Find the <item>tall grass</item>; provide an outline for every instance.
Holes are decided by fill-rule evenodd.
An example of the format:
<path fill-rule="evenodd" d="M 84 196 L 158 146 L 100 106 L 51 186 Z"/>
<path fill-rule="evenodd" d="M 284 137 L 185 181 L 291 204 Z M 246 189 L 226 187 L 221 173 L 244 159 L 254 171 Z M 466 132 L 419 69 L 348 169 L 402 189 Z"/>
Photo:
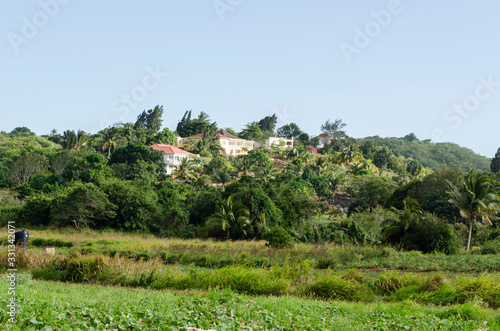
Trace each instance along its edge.
<path fill-rule="evenodd" d="M 281 264 L 277 263 L 267 267 L 257 267 L 237 264 L 218 268 L 207 268 L 179 265 L 166 265 L 161 258 L 136 260 L 118 255 L 112 256 L 97 254 L 80 255 L 76 250 L 72 255 L 62 254 L 49 255 L 37 250 L 18 250 L 18 267 L 31 270 L 34 278 L 92 284 L 115 285 L 160 289 L 176 289 L 180 290 L 193 289 L 207 290 L 213 288 L 228 288 L 240 293 L 259 295 L 279 295 L 312 296 L 324 299 L 337 299 L 368 302 L 380 299 L 391 301 L 411 300 L 421 303 L 443 305 L 471 302 L 478 299 L 491 308 L 500 308 L 500 275 L 483 274 L 478 277 L 447 275 L 442 272 L 423 274 L 395 271 L 387 271 L 380 273 L 364 273 L 357 270 L 318 270 L 313 268 L 311 261 L 305 260 L 300 262 L 287 259 Z M 7 251 L 0 251 L 0 265 L 7 267 Z"/>

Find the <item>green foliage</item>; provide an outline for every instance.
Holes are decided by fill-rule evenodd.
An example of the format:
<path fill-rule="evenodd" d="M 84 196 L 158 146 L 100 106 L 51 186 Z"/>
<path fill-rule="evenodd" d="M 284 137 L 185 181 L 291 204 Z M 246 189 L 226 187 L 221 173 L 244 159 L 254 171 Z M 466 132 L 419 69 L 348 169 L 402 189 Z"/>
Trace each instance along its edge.
<path fill-rule="evenodd" d="M 64 226 L 72 224 L 78 229 L 91 227 L 94 228 L 102 228 L 108 225 L 108 222 L 113 219 L 116 215 L 115 211 L 117 206 L 110 202 L 106 194 L 93 184 L 89 183 L 85 184 L 76 184 L 72 189 L 69 194 L 65 197 L 51 210 L 50 215 L 54 223 L 59 226 Z"/>
<path fill-rule="evenodd" d="M 160 130 L 162 123 L 162 118 L 164 110 L 163 111 L 163 106 L 156 105 L 154 109 L 149 109 L 148 112 L 144 111 L 139 115 L 135 124 L 134 125 L 134 129 L 146 129 L 154 131 L 152 132 L 157 132 Z"/>
<path fill-rule="evenodd" d="M 345 300 L 350 299 L 353 295 L 357 287 L 355 282 L 348 279 L 345 279 L 337 275 L 328 274 L 322 277 L 316 281 L 311 283 L 307 285 L 305 289 L 305 293 L 311 294 L 320 298 L 325 299 L 330 299 Z"/>
<path fill-rule="evenodd" d="M 141 184 L 128 181 L 111 180 L 103 183 L 102 188 L 109 198 L 109 201 L 116 206 L 116 216 L 108 224 L 109 227 L 126 231 L 136 231 L 138 230 L 148 232 L 151 225 L 156 223 L 161 211 L 158 205 L 158 200 L 157 193 L 148 186 L 141 185 Z"/>
<path fill-rule="evenodd" d="M 157 171 L 159 176 L 165 176 L 165 165 L 163 156 L 163 152 L 154 150 L 153 149 L 140 144 L 130 144 L 125 147 L 118 149 L 112 156 L 109 163 L 111 165 L 122 163 L 130 165 L 134 164 L 138 161 L 142 161 L 150 163 L 156 166 Z"/>
<path fill-rule="evenodd" d="M 399 244 L 406 250 L 418 250 L 425 253 L 438 252 L 442 252 L 446 254 L 452 254 L 458 251 L 458 240 L 452 228 L 446 223 L 433 215 L 423 212 L 419 207 L 417 201 L 407 198 L 404 202 L 404 209 L 401 211 L 396 219 L 387 219 L 382 223 L 383 241 L 388 243 Z"/>
<path fill-rule="evenodd" d="M 296 123 L 291 123 L 285 125 L 277 130 L 278 137 L 279 136 L 287 139 L 298 138 L 303 132 Z"/>
<path fill-rule="evenodd" d="M 220 202 L 218 211 L 209 217 L 205 225 L 206 236 L 209 237 L 213 236 L 217 237 L 218 232 L 221 230 L 225 233 L 227 239 L 242 239 L 253 233 L 253 229 L 250 218 L 250 210 L 239 201 L 234 201 L 234 196 L 230 195 L 227 199 Z"/>
<path fill-rule="evenodd" d="M 267 116 L 259 121 L 258 124 L 259 128 L 261 129 L 262 133 L 266 134 L 270 136 L 274 135 L 274 132 L 278 118 L 277 118 L 276 114 L 271 115 L 273 116 Z"/>
<path fill-rule="evenodd" d="M 208 117 L 205 113 L 201 112 L 199 118 L 193 120 L 191 119 L 192 111 L 186 111 L 182 119 L 178 122 L 177 126 L 176 131 L 179 136 L 184 138 L 189 137 L 202 132 L 206 131 L 206 127 L 211 124 L 207 121 Z"/>
<path fill-rule="evenodd" d="M 354 194 L 352 195 L 355 197 L 366 202 L 370 208 L 374 208 L 378 205 L 384 205 L 385 203 L 390 197 L 396 187 L 396 185 L 390 180 L 384 177 L 373 175 L 365 175 L 363 176 L 354 176 L 350 178 L 350 186 Z"/>
<path fill-rule="evenodd" d="M 480 221 L 491 226 L 498 218 L 496 215 L 500 212 L 500 197 L 498 192 L 491 179 L 486 176 L 477 174 L 472 170 L 466 174 L 460 188 L 451 183 L 447 183 L 450 197 L 450 203 L 454 204 L 460 211 L 461 216 L 468 219 L 469 223 L 469 234 L 467 246 L 467 250 L 470 249 L 472 229 L 475 222 Z"/>
<path fill-rule="evenodd" d="M 38 174 L 47 172 L 48 168 L 48 159 L 43 155 L 36 153 L 33 152 L 29 153 L 25 153 L 15 160 L 11 166 L 10 171 L 10 180 L 15 187 L 20 186 L 28 183 L 31 178 Z"/>
<path fill-rule="evenodd" d="M 292 247 L 294 243 L 294 239 L 287 231 L 282 228 L 277 227 L 263 234 L 263 239 L 267 241 L 266 246 L 276 248 L 281 248 Z"/>
<path fill-rule="evenodd" d="M 432 143 L 428 141 L 420 141 L 417 139 L 413 140 L 402 138 L 383 138 L 376 136 L 361 139 L 357 139 L 358 144 L 362 145 L 367 142 L 372 141 L 376 146 L 387 147 L 394 155 L 412 159 L 417 161 L 424 167 L 433 171 L 437 171 L 444 168 L 459 168 L 463 171 L 469 171 L 474 168 L 480 171 L 489 171 L 490 160 L 483 156 L 476 154 L 471 150 L 452 143 Z"/>
<path fill-rule="evenodd" d="M 36 247 L 50 246 L 61 247 L 73 247 L 75 242 L 71 241 L 67 241 L 56 238 L 30 238 L 29 240 L 29 244 Z"/>
<path fill-rule="evenodd" d="M 500 148 L 499 148 L 496 153 L 492 160 L 491 159 L 490 168 L 491 172 L 496 173 L 500 172 Z"/>
<path fill-rule="evenodd" d="M 69 160 L 67 165 L 64 169 L 62 176 L 66 181 L 80 181 L 86 183 L 92 183 L 97 184 L 107 178 L 111 177 L 112 170 L 107 164 L 108 162 L 106 157 L 98 153 L 91 153 L 87 154 L 84 154 L 80 156 L 76 156 Z"/>

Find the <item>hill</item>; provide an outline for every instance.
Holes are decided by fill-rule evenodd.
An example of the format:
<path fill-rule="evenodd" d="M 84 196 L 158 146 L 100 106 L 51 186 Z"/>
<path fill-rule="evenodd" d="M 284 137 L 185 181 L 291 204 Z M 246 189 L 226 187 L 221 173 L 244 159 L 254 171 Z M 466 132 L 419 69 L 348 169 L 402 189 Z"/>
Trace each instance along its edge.
<path fill-rule="evenodd" d="M 458 167 L 465 171 L 470 171 L 473 167 L 478 171 L 490 171 L 490 165 L 491 159 L 477 154 L 470 149 L 458 145 L 453 143 L 433 143 L 429 140 L 420 141 L 411 134 L 403 138 L 399 138 L 393 137 L 383 138 L 376 136 L 357 139 L 357 142 L 360 146 L 370 141 L 381 147 L 387 147 L 397 156 L 399 155 L 419 161 L 423 166 L 434 171 L 448 167 Z"/>

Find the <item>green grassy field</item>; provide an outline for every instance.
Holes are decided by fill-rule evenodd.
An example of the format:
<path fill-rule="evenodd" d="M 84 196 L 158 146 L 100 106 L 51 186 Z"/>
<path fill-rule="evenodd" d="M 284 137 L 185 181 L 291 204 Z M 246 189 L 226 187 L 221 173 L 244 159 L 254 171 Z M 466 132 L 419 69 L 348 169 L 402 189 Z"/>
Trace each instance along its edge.
<path fill-rule="evenodd" d="M 30 249 L 17 251 L 17 267 L 22 275 L 18 283 L 18 296 L 19 319 L 16 325 L 9 324 L 5 313 L 8 283 L 2 278 L 2 324 L 13 330 L 88 330 L 139 330 L 143 329 L 174 330 L 187 326 L 228 330 L 473 330 L 483 327 L 492 330 L 500 330 L 500 256 L 492 254 L 464 253 L 449 255 L 399 251 L 393 248 L 298 244 L 291 248 L 277 249 L 267 247 L 261 241 L 221 242 L 194 240 L 162 239 L 144 235 L 128 235 L 112 232 L 96 233 L 30 231 Z M 7 251 L 4 246 L 0 251 L 0 269 L 7 270 Z M 43 254 L 39 245 L 56 245 L 56 255 Z"/>
<path fill-rule="evenodd" d="M 1 312 L 1 326 L 7 330 L 177 330 L 190 326 L 207 329 L 226 330 L 474 330 L 480 328 L 491 330 L 500 330 L 500 317 L 498 312 L 482 308 L 480 303 L 476 302 L 446 307 L 435 307 L 423 306 L 410 301 L 398 303 L 374 303 L 368 304 L 306 299 L 290 296 L 276 297 L 239 295 L 230 290 L 213 289 L 205 292 L 183 291 L 159 291 L 90 285 L 64 284 L 42 281 L 30 281 L 28 276 L 23 276 L 19 283 L 19 311 L 17 324 L 8 323 L 5 311 Z M 4 288 L 8 285 L 3 278 L 0 283 Z M 6 296 L 2 293 L 1 300 L 7 300 Z"/>

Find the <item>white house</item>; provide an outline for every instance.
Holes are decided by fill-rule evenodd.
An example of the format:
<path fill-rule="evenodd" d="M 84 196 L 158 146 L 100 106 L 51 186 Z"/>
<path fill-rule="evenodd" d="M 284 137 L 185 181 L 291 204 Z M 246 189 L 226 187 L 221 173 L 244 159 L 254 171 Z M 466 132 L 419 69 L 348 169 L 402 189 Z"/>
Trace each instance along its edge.
<path fill-rule="evenodd" d="M 155 150 L 164 152 L 164 159 L 166 166 L 166 172 L 169 176 L 173 171 L 177 170 L 181 163 L 184 158 L 193 159 L 196 155 L 176 147 L 170 145 L 158 144 L 149 146 Z"/>
<path fill-rule="evenodd" d="M 269 137 L 265 142 L 264 147 L 268 149 L 269 149 L 274 146 L 274 147 L 278 147 L 283 149 L 288 148 L 293 148 L 293 139 L 287 139 L 276 137 Z M 260 144 L 256 142 L 256 144 L 255 142 L 256 147 L 260 147 Z"/>
<path fill-rule="evenodd" d="M 332 138 L 329 134 L 323 133 L 317 136 L 318 140 L 319 138 L 318 148 L 320 148 L 324 147 L 324 146 L 329 144 Z"/>
<path fill-rule="evenodd" d="M 235 136 L 221 129 L 218 134 L 219 138 L 219 142 L 221 146 L 224 150 L 227 156 L 233 156 L 246 155 L 248 151 L 252 150 L 254 147 L 254 141 L 246 140 Z M 190 137 L 183 138 L 177 137 L 177 143 L 178 147 L 182 147 L 189 146 L 197 143 L 203 139 L 204 135 L 203 133 L 199 133 Z"/>

